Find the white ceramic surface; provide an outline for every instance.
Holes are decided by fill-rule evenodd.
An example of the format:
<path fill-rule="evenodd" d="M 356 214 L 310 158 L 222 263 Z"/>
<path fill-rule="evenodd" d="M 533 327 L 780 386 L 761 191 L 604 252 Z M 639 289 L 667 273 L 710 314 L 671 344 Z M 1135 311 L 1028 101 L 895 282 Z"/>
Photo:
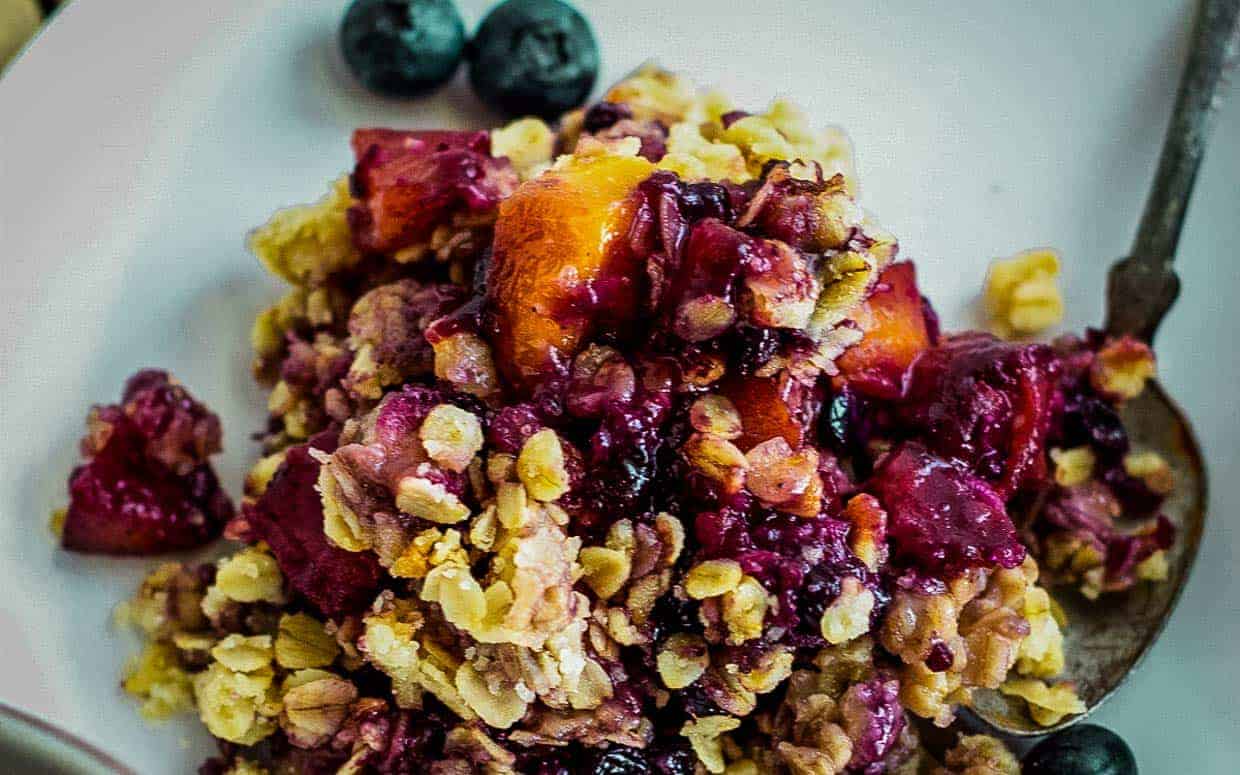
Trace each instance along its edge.
<path fill-rule="evenodd" d="M 247 436 L 261 418 L 261 401 L 247 376 L 249 318 L 277 290 L 242 248 L 243 233 L 280 205 L 316 198 L 349 161 L 347 134 L 354 125 L 461 126 L 493 123 L 460 82 L 429 100 L 400 102 L 371 98 L 350 81 L 334 48 L 335 29 L 345 2 L 74 0 L 0 80 L 0 698 L 52 718 L 148 773 L 190 772 L 210 746 L 191 722 L 149 730 L 117 689 L 117 673 L 136 642 L 108 627 L 111 607 L 131 590 L 151 561 L 87 559 L 56 552 L 45 527 L 48 511 L 60 503 L 87 404 L 115 398 L 124 377 L 141 365 L 169 366 L 225 418 L 227 451 L 221 473 L 234 488 L 254 450 Z M 581 0 L 602 41 L 605 83 L 650 57 L 735 93 L 745 105 L 762 105 L 774 91 L 796 97 L 817 121 L 847 126 L 857 146 L 864 200 L 919 262 L 923 285 L 950 326 L 967 325 L 988 258 L 1045 243 L 1062 249 L 1071 326 L 1099 320 L 1105 265 L 1127 247 L 1153 166 L 1182 59 L 1191 11 L 1189 0 L 957 0 L 734 2 Z M 1240 88 L 1231 88 L 1179 249 L 1185 292 L 1157 343 L 1166 382 L 1196 420 L 1213 476 L 1212 517 L 1190 590 L 1141 672 L 1097 718 L 1129 739 L 1145 773 L 1233 773 L 1240 758 L 1240 680 L 1234 660 L 1240 640 L 1240 580 L 1232 570 L 1240 551 L 1240 411 L 1237 407 L 1240 276 Z M 486 2 L 462 2 L 468 24 L 477 22 Z"/>

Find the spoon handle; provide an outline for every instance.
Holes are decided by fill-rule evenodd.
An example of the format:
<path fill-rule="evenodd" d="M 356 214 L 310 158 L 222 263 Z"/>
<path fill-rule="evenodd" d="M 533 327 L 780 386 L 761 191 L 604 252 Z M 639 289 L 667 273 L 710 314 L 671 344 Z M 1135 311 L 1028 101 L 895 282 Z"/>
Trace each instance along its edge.
<path fill-rule="evenodd" d="M 1133 334 L 1148 343 L 1179 292 L 1180 283 L 1172 265 L 1187 206 L 1212 124 L 1218 86 L 1228 61 L 1229 47 L 1235 46 L 1236 24 L 1240 11 L 1240 0 L 1201 0 L 1198 7 L 1190 54 L 1179 85 L 1175 106 L 1165 138 L 1157 171 L 1129 256 L 1113 265 L 1108 276 L 1106 331 L 1111 334 Z"/>

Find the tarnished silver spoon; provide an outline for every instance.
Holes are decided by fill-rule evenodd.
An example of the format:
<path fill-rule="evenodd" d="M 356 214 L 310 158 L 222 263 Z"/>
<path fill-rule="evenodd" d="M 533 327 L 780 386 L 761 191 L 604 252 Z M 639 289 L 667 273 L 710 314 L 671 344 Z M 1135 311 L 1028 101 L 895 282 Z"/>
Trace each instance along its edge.
<path fill-rule="evenodd" d="M 1176 543 L 1168 553 L 1169 577 L 1164 583 L 1143 583 L 1124 593 L 1104 594 L 1094 602 L 1064 588 L 1054 593 L 1067 615 L 1064 678 L 1074 681 L 1087 710 L 1052 727 L 1041 727 L 1030 718 L 1024 701 L 992 691 L 976 692 L 972 711 L 991 731 L 1018 738 L 1048 734 L 1081 720 L 1108 699 L 1139 664 L 1162 630 L 1186 583 L 1201 540 L 1205 519 L 1207 481 L 1205 469 L 1191 426 L 1181 410 L 1160 385 L 1152 382 L 1141 396 L 1127 403 L 1122 414 L 1135 447 L 1157 451 L 1168 461 L 1175 475 L 1176 489 L 1163 508 L 1177 529 Z M 1191 51 L 1183 74 L 1154 182 L 1129 256 L 1114 263 L 1108 275 L 1106 331 L 1112 334 L 1132 334 L 1150 343 L 1162 319 L 1179 294 L 1180 283 L 1172 265 L 1187 206 L 1211 126 L 1218 89 L 1229 54 L 1234 54 L 1240 0 L 1202 0 L 1198 8 Z"/>

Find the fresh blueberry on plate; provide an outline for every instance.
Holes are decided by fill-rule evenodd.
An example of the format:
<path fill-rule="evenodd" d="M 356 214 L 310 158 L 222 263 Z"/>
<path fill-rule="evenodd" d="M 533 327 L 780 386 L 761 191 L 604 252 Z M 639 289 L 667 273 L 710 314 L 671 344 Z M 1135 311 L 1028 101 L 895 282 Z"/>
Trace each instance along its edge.
<path fill-rule="evenodd" d="M 462 57 L 465 44 L 464 23 L 451 0 L 354 0 L 345 13 L 340 30 L 340 41 L 345 60 L 360 82 L 371 91 L 388 96 L 410 97 L 424 94 L 443 84 L 452 77 Z"/>
<path fill-rule="evenodd" d="M 470 78 L 474 88 L 484 101 L 507 115 L 534 115 L 551 118 L 582 103 L 594 85 L 599 65 L 598 48 L 589 24 L 579 12 L 560 0 L 508 0 L 489 13 L 479 27 L 470 48 Z"/>
<path fill-rule="evenodd" d="M 1137 775 L 1138 770 L 1133 753 L 1123 739 L 1108 729 L 1092 724 L 1079 724 L 1055 734 L 1037 744 L 1025 757 L 1022 764 L 1022 775 Z"/>

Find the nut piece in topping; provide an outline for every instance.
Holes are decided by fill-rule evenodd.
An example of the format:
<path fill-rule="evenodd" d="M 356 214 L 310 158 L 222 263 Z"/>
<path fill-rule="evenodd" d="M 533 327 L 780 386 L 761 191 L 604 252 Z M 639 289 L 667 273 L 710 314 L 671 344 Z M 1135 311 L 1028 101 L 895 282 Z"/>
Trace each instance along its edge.
<path fill-rule="evenodd" d="M 701 636 L 685 633 L 677 633 L 672 635 L 660 646 L 656 660 L 657 669 L 661 680 L 666 687 L 673 690 L 682 689 L 696 682 L 704 673 L 710 662 L 710 658 L 706 642 Z"/>
<path fill-rule="evenodd" d="M 1130 453 L 1124 457 L 1122 463 L 1125 473 L 1140 480 L 1154 493 L 1160 495 L 1169 495 L 1174 489 L 1174 475 L 1167 461 L 1156 452 L 1150 451 Z"/>
<path fill-rule="evenodd" d="M 450 404 L 439 404 L 428 413 L 419 430 L 419 435 L 425 450 L 432 460 L 444 468 L 458 473 L 464 471 L 483 445 L 483 435 L 480 422 L 474 414 Z"/>
<path fill-rule="evenodd" d="M 800 516 L 811 517 L 817 515 L 821 503 L 822 485 L 818 472 L 819 458 L 817 450 L 808 446 L 795 452 L 783 437 L 774 437 L 755 446 L 746 453 L 748 464 L 747 487 L 765 505 Z"/>
<path fill-rule="evenodd" d="M 491 152 L 493 157 L 507 157 L 522 180 L 527 180 L 538 175 L 548 167 L 552 160 L 555 141 L 555 136 L 547 124 L 538 118 L 527 117 L 513 121 L 506 125 L 491 132 Z"/>
<path fill-rule="evenodd" d="M 1007 680 L 999 689 L 1005 695 L 1020 697 L 1028 704 L 1030 714 L 1037 723 L 1043 726 L 1053 726 L 1067 716 L 1085 712 L 1086 707 L 1076 694 L 1074 685 L 1069 682 L 1061 682 L 1050 686 L 1041 680 L 1020 678 Z"/>
<path fill-rule="evenodd" d="M 336 641 L 327 631 L 323 623 L 311 616 L 299 612 L 299 614 L 285 614 L 280 618 L 274 646 L 275 661 L 284 669 L 322 668 L 330 665 L 339 653 L 340 648 Z"/>
<path fill-rule="evenodd" d="M 531 497 L 544 502 L 551 502 L 568 492 L 570 484 L 569 474 L 565 465 L 565 454 L 559 438 L 553 430 L 543 429 L 526 440 L 517 459 L 516 465 L 517 473 Z"/>
<path fill-rule="evenodd" d="M 606 600 L 618 592 L 628 580 L 631 569 L 630 560 L 623 552 L 605 547 L 592 546 L 583 548 L 579 554 L 579 561 L 583 570 L 583 579 L 601 600 Z"/>
<path fill-rule="evenodd" d="M 714 394 L 709 394 L 696 399 L 690 409 L 689 420 L 694 429 L 705 434 L 710 434 L 731 441 L 739 438 L 742 432 L 741 418 L 734 404 L 726 397 Z"/>
<path fill-rule="evenodd" d="M 500 729 L 508 729 L 523 717 L 528 706 L 528 702 L 522 698 L 513 687 L 500 687 L 492 688 L 485 677 L 477 672 L 470 664 L 464 663 L 456 672 L 455 685 L 460 694 L 473 710 L 490 726 Z"/>
<path fill-rule="evenodd" d="M 1129 336 L 1124 336 L 1109 342 L 1099 350 L 1090 368 L 1089 376 L 1091 385 L 1102 394 L 1120 402 L 1134 398 L 1143 392 L 1146 382 L 1156 375 L 1156 364 L 1153 352 L 1147 345 Z"/>
<path fill-rule="evenodd" d="M 702 600 L 722 595 L 737 588 L 743 577 L 741 566 L 735 560 L 707 560 L 692 567 L 684 577 L 684 591 L 693 599 Z"/>
<path fill-rule="evenodd" d="M 700 716 L 686 723 L 681 730 L 681 735 L 687 738 L 700 761 L 710 773 L 723 773 L 726 767 L 721 736 L 740 727 L 740 719 L 722 715 Z"/>
<path fill-rule="evenodd" d="M 719 436 L 700 432 L 694 434 L 685 442 L 682 451 L 688 461 L 698 472 L 717 483 L 727 493 L 739 492 L 744 487 L 748 462 L 744 454 L 731 442 Z"/>
<path fill-rule="evenodd" d="M 1054 466 L 1053 477 L 1056 484 L 1067 487 L 1083 484 L 1091 479 L 1093 475 L 1096 458 L 1092 449 L 1087 446 L 1081 446 L 1068 449 L 1052 448 L 1049 453 Z"/>
<path fill-rule="evenodd" d="M 766 590 L 757 580 L 745 574 L 736 586 L 722 595 L 721 608 L 722 618 L 728 629 L 727 644 L 736 645 L 761 637 L 763 631 L 763 622 L 770 603 Z"/>
<path fill-rule="evenodd" d="M 417 517 L 441 524 L 454 524 L 468 518 L 470 514 L 469 508 L 461 502 L 457 496 L 446 489 L 443 484 L 417 476 L 406 476 L 399 480 L 396 492 L 396 505 L 402 511 Z"/>
<path fill-rule="evenodd" d="M 855 578 L 850 576 L 842 581 L 840 594 L 823 612 L 820 625 L 822 635 L 829 645 L 837 645 L 851 640 L 868 632 L 870 625 L 870 617 L 876 602 L 874 595 Z"/>
<path fill-rule="evenodd" d="M 326 671 L 307 669 L 293 673 L 286 678 L 283 687 L 281 725 L 292 744 L 302 748 L 313 748 L 327 742 L 340 728 L 359 692 L 352 683 Z"/>
<path fill-rule="evenodd" d="M 935 769 L 931 775 L 952 775 L 959 772 L 968 775 L 1019 775 L 1020 769 L 1019 762 L 1003 742 L 993 737 L 985 735 L 962 735 L 956 745 L 946 753 L 944 761 L 947 767 Z"/>
<path fill-rule="evenodd" d="M 1064 316 L 1063 299 L 1056 282 L 1060 269 L 1059 256 L 1054 250 L 1043 248 L 1024 251 L 1010 258 L 993 261 L 985 283 L 984 300 L 998 335 L 1005 337 L 1034 334 L 1058 324 Z"/>

